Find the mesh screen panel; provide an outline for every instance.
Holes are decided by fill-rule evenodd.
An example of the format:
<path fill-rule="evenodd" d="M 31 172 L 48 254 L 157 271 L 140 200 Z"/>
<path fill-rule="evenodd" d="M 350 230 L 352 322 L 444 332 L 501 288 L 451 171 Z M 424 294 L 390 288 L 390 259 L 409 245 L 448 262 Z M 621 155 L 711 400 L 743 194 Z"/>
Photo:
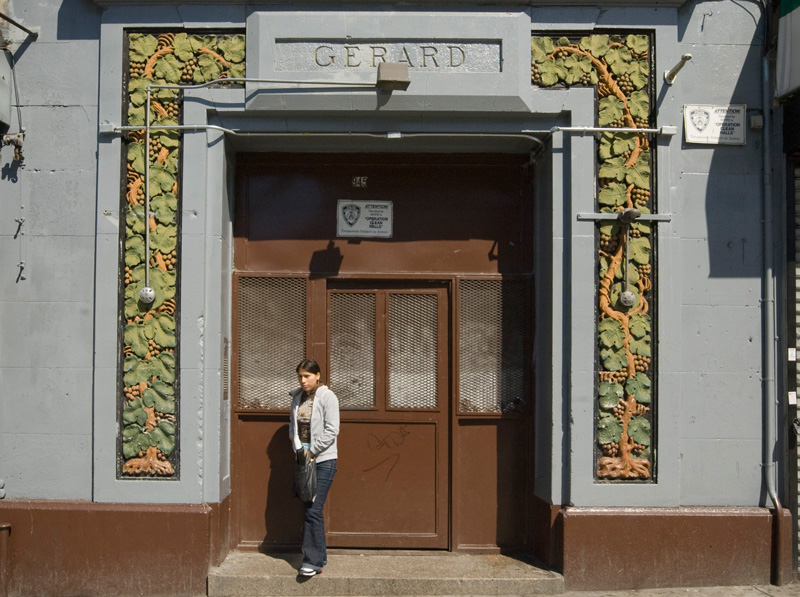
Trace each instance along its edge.
<path fill-rule="evenodd" d="M 239 281 L 238 332 L 238 352 L 239 384 L 238 407 L 245 409 L 269 409 L 288 410 L 290 403 L 288 392 L 297 387 L 295 368 L 305 354 L 306 279 L 302 278 L 242 277 Z"/>
<path fill-rule="evenodd" d="M 375 295 L 371 293 L 332 293 L 330 299 L 330 378 L 331 388 L 336 392 L 341 408 L 357 409 L 375 407 L 374 371 L 375 345 Z"/>
<path fill-rule="evenodd" d="M 462 412 L 510 412 L 521 409 L 525 399 L 525 337 L 528 315 L 527 284 L 523 281 L 483 280 L 461 280 L 459 285 L 460 295 L 459 320 L 459 407 Z"/>
<path fill-rule="evenodd" d="M 389 294 L 388 330 L 388 405 L 393 408 L 435 408 L 437 404 L 437 296 L 429 294 Z"/>

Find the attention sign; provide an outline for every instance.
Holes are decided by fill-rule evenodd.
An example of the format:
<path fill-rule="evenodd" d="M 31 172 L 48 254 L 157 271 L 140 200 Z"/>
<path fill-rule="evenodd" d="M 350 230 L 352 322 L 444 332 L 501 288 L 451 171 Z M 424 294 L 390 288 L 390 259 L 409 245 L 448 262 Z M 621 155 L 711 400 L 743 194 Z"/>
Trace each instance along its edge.
<path fill-rule="evenodd" d="M 393 206 L 391 201 L 378 201 L 348 200 L 338 200 L 337 207 L 337 237 L 386 238 L 392 238 L 393 212 Z"/>
<path fill-rule="evenodd" d="M 685 139 L 687 143 L 718 144 L 745 145 L 745 129 L 746 105 L 727 105 L 723 106 L 705 105 L 684 105 L 684 119 Z"/>

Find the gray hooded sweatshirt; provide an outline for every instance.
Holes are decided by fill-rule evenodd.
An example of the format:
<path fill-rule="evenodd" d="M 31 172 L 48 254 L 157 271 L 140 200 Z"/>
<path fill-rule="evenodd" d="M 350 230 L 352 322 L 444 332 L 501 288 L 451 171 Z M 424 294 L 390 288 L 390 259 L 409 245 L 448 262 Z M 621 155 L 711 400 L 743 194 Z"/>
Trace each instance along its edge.
<path fill-rule="evenodd" d="M 312 411 L 310 433 L 311 437 L 310 448 L 312 454 L 318 463 L 338 458 L 337 437 L 339 432 L 340 420 L 338 399 L 333 391 L 324 385 L 319 385 L 316 391 Z M 297 411 L 303 391 L 301 387 L 289 393 L 292 398 L 290 413 L 289 438 L 295 451 L 303 449 L 298 435 L 297 418 Z"/>

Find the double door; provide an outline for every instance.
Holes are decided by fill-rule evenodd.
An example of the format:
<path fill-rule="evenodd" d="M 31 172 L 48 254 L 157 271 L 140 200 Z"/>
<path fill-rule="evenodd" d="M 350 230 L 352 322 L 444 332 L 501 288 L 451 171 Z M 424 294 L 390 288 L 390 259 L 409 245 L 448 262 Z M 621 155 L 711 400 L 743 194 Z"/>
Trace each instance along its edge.
<path fill-rule="evenodd" d="M 234 231 L 233 326 L 231 369 L 232 421 L 232 529 L 235 545 L 266 550 L 296 549 L 301 537 L 303 508 L 291 494 L 292 458 L 288 436 L 289 391 L 297 387 L 294 368 L 304 356 L 317 359 L 325 380 L 340 399 L 339 467 L 325 510 L 329 547 L 485 550 L 523 546 L 530 541 L 527 535 L 533 464 L 530 413 L 532 223 L 529 172 L 525 156 L 419 155 L 238 155 Z M 341 199 L 386 201 L 392 205 L 392 238 L 337 238 L 338 206 Z"/>

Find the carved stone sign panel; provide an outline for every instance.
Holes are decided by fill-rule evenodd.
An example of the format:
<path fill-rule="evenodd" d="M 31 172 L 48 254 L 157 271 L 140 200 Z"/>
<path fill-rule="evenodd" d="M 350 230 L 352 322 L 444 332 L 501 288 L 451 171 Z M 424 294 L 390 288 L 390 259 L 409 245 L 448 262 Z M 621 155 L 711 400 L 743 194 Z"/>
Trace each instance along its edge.
<path fill-rule="evenodd" d="M 319 113 L 327 111 L 402 111 L 491 112 L 530 111 L 530 17 L 523 12 L 483 13 L 422 12 L 382 13 L 359 11 L 310 11 L 306 12 L 256 11 L 247 17 L 247 75 L 261 80 L 246 83 L 247 111 L 285 111 Z M 381 62 L 407 65 L 410 85 L 405 89 L 388 94 L 376 89 L 377 69 Z"/>
<path fill-rule="evenodd" d="M 482 42 L 427 40 L 386 41 L 372 39 L 346 42 L 331 40 L 307 41 L 285 40 L 276 40 L 274 51 L 274 71 L 308 72 L 375 69 L 380 62 L 405 63 L 411 69 L 422 69 L 439 72 L 452 72 L 495 73 L 501 71 L 501 43 L 497 41 Z"/>

